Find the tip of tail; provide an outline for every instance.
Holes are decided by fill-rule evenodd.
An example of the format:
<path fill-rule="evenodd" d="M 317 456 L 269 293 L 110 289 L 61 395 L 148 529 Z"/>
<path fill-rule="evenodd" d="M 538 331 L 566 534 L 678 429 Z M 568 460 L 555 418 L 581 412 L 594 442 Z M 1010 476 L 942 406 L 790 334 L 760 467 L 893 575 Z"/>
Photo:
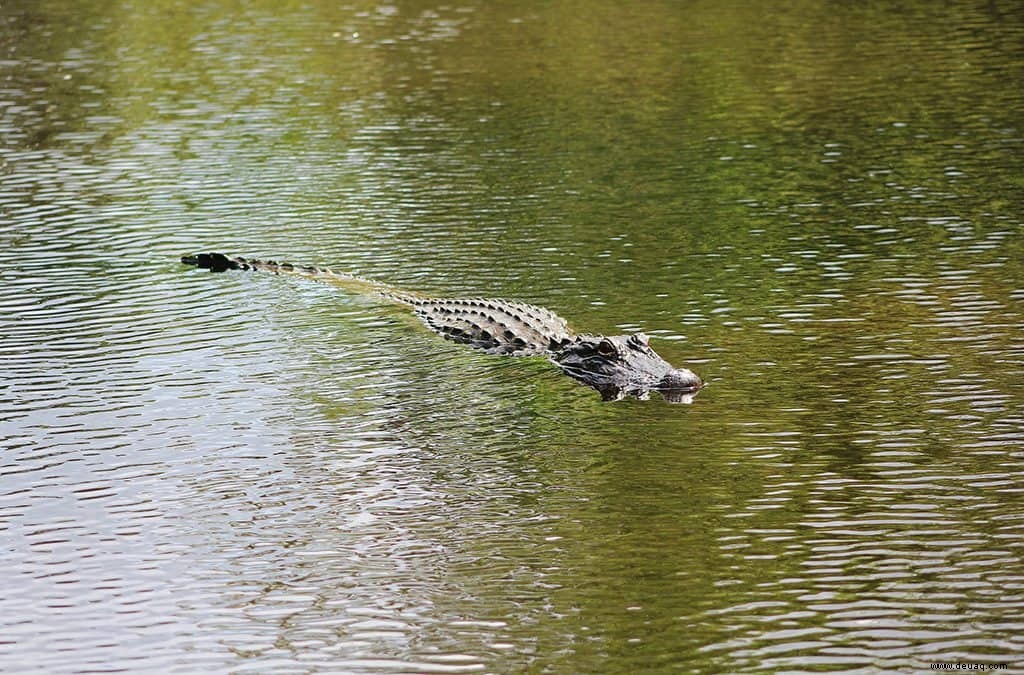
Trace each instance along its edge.
<path fill-rule="evenodd" d="M 181 262 L 185 264 L 195 266 L 201 269 L 208 269 L 212 272 L 223 272 L 230 269 L 239 269 L 239 263 L 223 254 L 217 253 L 201 253 L 194 255 L 186 255 L 181 257 Z"/>

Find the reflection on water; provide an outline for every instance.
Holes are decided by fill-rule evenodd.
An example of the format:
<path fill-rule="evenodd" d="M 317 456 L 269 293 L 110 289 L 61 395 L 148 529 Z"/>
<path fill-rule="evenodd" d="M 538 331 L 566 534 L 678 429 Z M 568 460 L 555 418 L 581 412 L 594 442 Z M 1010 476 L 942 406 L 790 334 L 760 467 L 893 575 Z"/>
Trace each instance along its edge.
<path fill-rule="evenodd" d="M 842 6 L 808 1 L 767 12 L 757 5 L 401 3 L 63 2 L 12 2 L 0 7 L 0 355 L 5 375 L 0 391 L 0 660 L 12 670 L 171 670 L 415 672 L 927 669 L 930 662 L 1022 663 L 1024 399 L 1021 101 L 1024 19 L 1016 2 Z M 609 404 L 538 359 L 498 359 L 437 339 L 405 311 L 353 293 L 275 276 L 183 273 L 176 256 L 195 250 L 225 250 L 325 264 L 431 294 L 510 297 L 552 308 L 578 328 L 612 335 L 644 331 L 666 361 L 690 365 L 710 383 L 690 407 L 633 399 Z"/>

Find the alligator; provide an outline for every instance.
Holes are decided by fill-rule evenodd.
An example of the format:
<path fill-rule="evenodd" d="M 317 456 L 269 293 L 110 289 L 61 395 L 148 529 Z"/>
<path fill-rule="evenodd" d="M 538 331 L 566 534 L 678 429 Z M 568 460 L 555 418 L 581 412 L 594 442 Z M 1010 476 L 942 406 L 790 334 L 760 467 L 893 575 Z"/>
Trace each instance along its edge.
<path fill-rule="evenodd" d="M 696 374 L 685 368 L 674 368 L 654 351 L 643 333 L 613 336 L 575 334 L 565 320 L 546 308 L 515 301 L 481 298 L 434 298 L 393 288 L 382 283 L 323 267 L 303 266 L 215 253 L 182 256 L 181 263 L 216 272 L 231 270 L 260 270 L 279 274 L 283 273 L 359 287 L 390 301 L 410 307 L 429 329 L 454 342 L 466 344 L 489 353 L 516 356 L 545 356 L 570 377 L 597 390 L 604 400 L 619 400 L 629 397 L 645 400 L 656 390 L 667 402 L 689 403 L 704 383 Z"/>

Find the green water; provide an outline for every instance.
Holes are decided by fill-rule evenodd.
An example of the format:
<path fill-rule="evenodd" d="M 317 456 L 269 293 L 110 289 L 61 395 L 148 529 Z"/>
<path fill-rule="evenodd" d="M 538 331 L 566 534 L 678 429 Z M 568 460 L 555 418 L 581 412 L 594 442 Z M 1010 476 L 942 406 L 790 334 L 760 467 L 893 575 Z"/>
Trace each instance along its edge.
<path fill-rule="evenodd" d="M 0 669 L 16 672 L 636 672 L 921 671 L 940 661 L 1024 667 L 1024 88 L 1024 14 L 1019 3 L 397 2 L 392 4 L 251 0 L 14 0 L 0 4 L 0 574 Z M 439 339 L 401 308 L 339 289 L 271 275 L 204 274 L 178 264 L 180 254 L 211 250 L 329 266 L 434 295 L 508 297 L 552 308 L 581 332 L 649 334 L 658 353 L 709 382 L 691 406 L 636 400 L 606 403 L 541 359 L 494 358 Z"/>

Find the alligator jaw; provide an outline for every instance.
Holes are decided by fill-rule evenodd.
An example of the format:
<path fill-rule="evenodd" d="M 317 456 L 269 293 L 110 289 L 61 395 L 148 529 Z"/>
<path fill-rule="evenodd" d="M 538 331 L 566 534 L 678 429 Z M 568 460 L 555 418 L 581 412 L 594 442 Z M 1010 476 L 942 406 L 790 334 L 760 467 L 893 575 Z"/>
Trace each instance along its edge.
<path fill-rule="evenodd" d="M 656 391 L 666 402 L 674 404 L 692 404 L 695 397 L 703 385 L 686 389 L 679 388 L 639 387 L 622 387 L 609 384 L 605 385 L 592 385 L 601 395 L 603 401 L 620 401 L 630 397 L 643 401 L 648 401 L 651 391 Z M 579 380 L 585 384 L 586 382 Z"/>

